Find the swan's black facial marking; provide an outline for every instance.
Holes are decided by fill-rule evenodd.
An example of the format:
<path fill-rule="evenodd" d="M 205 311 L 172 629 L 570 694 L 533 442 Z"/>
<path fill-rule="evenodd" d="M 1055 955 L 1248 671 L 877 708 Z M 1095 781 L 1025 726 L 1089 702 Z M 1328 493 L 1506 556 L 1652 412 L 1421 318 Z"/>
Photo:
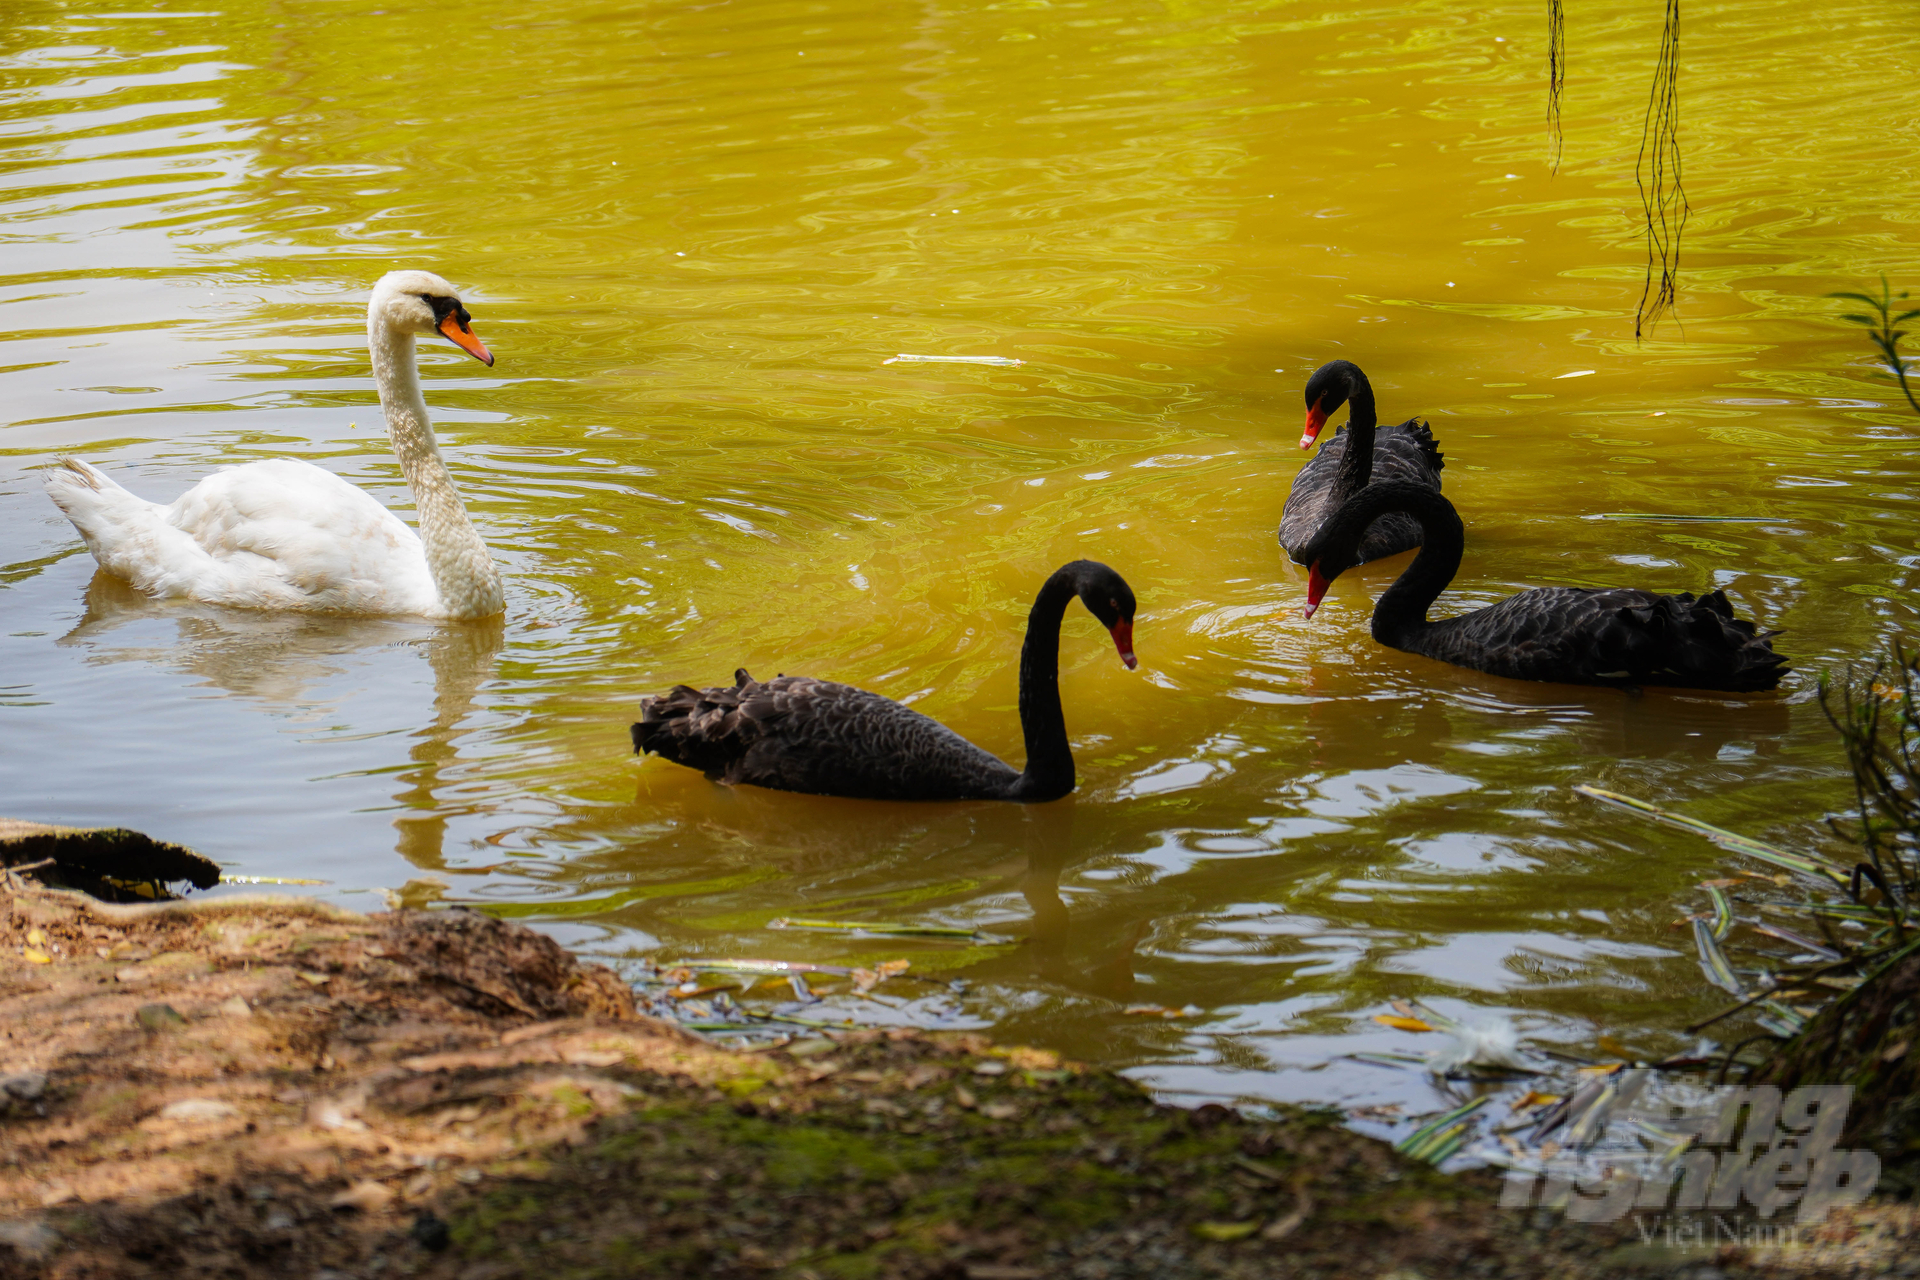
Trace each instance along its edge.
<path fill-rule="evenodd" d="M 421 299 L 429 305 L 433 312 L 436 328 L 443 328 L 449 317 L 453 317 L 463 332 L 471 333 L 471 315 L 456 297 L 422 294 Z"/>
<path fill-rule="evenodd" d="M 471 316 L 456 297 L 426 294 L 418 295 L 434 312 L 436 331 L 458 347 L 490 367 L 494 364 L 494 357 L 472 331 Z"/>

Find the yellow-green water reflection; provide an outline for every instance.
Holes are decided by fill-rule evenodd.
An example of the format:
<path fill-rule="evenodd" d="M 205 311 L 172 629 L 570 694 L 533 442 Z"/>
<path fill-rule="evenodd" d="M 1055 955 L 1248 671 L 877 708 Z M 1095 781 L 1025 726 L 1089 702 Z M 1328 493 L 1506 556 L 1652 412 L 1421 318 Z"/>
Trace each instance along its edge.
<path fill-rule="evenodd" d="M 1643 4 L 1571 11 L 1565 164 L 1545 168 L 1543 16 L 1533 4 L 768 3 L 444 6 L 359 0 L 111 10 L 20 0 L 2 13 L 0 484 L 0 795 L 18 816 L 137 825 L 262 874 L 330 876 L 344 895 L 382 887 L 496 903 L 596 953 L 865 958 L 908 951 L 973 978 L 967 1017 L 1179 1086 L 1312 1098 L 1391 1096 L 1408 1084 L 1374 1068 L 1319 1069 L 1334 1053 L 1406 1044 L 1364 1018 L 1398 993 L 1526 1013 L 1539 1034 L 1665 1050 L 1713 1002 L 1673 921 L 1729 863 L 1713 848 L 1597 810 L 1567 788 L 1589 780 L 1785 841 L 1814 843 L 1847 795 L 1812 692 L 1814 674 L 1910 622 L 1914 431 L 1822 294 L 1909 267 L 1917 195 L 1896 143 L 1916 122 L 1902 84 L 1920 41 L 1895 5 L 1690 5 L 1680 87 L 1690 196 L 1679 321 L 1632 342 L 1642 266 L 1632 165 L 1659 30 Z M 406 506 L 373 399 L 359 324 L 365 286 L 394 265 L 428 266 L 461 284 L 497 367 L 430 350 L 426 376 L 452 466 L 511 582 L 504 626 L 259 617 L 142 601 L 100 578 L 31 470 L 76 451 L 161 499 L 227 461 L 303 455 Z M 1750 702 L 1514 685 L 1376 648 L 1365 604 L 1400 563 L 1350 575 L 1311 625 L 1273 540 L 1309 369 L 1338 355 L 1369 368 L 1386 414 L 1431 416 L 1470 535 L 1461 605 L 1552 582 L 1726 589 L 1801 665 L 1783 698 Z M 624 754 L 639 694 L 748 668 L 833 676 L 903 698 L 1017 761 L 1014 668 L 1027 601 L 1048 569 L 1082 554 L 1119 567 L 1141 596 L 1140 673 L 1123 671 L 1089 618 L 1069 620 L 1064 685 L 1083 786 L 1059 807 L 895 806 L 713 789 L 695 774 Z M 968 954 L 767 930 L 790 913 L 974 923 L 1031 943 Z M 1746 523 L 1635 523 L 1595 519 L 1619 511 L 1746 517 Z M 886 362 L 897 354 L 1003 356 L 1018 367 Z M 1188 1022 L 1125 1017 L 1128 1002 L 1203 1008 Z"/>

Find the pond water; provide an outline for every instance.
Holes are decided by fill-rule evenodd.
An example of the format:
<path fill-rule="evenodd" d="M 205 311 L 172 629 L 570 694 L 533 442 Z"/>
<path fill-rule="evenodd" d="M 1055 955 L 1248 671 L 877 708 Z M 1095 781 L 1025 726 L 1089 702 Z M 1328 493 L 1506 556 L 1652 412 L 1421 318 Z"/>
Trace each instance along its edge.
<path fill-rule="evenodd" d="M 1910 271 L 1920 183 L 1904 157 L 1920 103 L 1904 92 L 1920 39 L 1895 5 L 1689 4 L 1680 79 L 1688 221 L 1678 316 L 1634 341 L 1644 262 L 1633 167 L 1660 31 L 1646 3 L 1571 7 L 1564 163 L 1546 164 L 1543 6 L 1062 0 L 441 6 L 407 0 L 86 7 L 15 0 L 0 13 L 0 814 L 130 826 L 192 845 L 244 875 L 324 877 L 340 902 L 481 902 L 602 957 L 754 956 L 853 964 L 897 955 L 971 985 L 945 1019 L 1134 1070 L 1170 1092 L 1373 1102 L 1422 1096 L 1423 1079 L 1340 1055 L 1422 1045 L 1370 1020 L 1397 995 L 1516 1017 L 1540 1041 L 1668 1053 L 1716 1003 L 1678 920 L 1734 856 L 1573 794 L 1587 781 L 1809 850 L 1850 793 L 1815 697 L 1816 678 L 1913 624 L 1916 421 L 1824 294 Z M 412 517 L 372 390 L 363 338 L 365 289 L 394 266 L 426 266 L 457 282 L 498 365 L 423 346 L 428 395 L 453 472 L 510 583 L 505 621 L 477 626 L 259 615 L 143 599 L 102 574 L 41 490 L 37 470 L 72 452 L 162 501 L 224 464 L 290 455 L 333 469 Z M 1552 583 L 1726 590 L 1796 664 L 1780 696 L 1749 699 L 1516 684 L 1379 648 L 1367 636 L 1367 604 L 1406 559 L 1348 574 L 1312 623 L 1272 532 L 1295 470 L 1304 377 L 1335 356 L 1370 370 L 1387 420 L 1429 416 L 1470 538 L 1452 606 Z M 1081 788 L 1054 806 L 876 804 L 722 788 L 627 746 L 640 695 L 750 670 L 834 677 L 901 698 L 1018 763 L 1015 668 L 1026 606 L 1048 570 L 1084 555 L 1118 567 L 1141 599 L 1134 673 L 1077 606 L 1065 627 L 1063 686 Z M 972 948 L 770 929 L 784 915 L 976 926 L 1020 941 Z M 1018 359 L 1018 366 L 888 361 L 900 353 Z M 1141 1003 L 1199 1011 L 1179 1020 L 1125 1013 Z M 924 1000 L 870 1016 L 934 1016 Z"/>

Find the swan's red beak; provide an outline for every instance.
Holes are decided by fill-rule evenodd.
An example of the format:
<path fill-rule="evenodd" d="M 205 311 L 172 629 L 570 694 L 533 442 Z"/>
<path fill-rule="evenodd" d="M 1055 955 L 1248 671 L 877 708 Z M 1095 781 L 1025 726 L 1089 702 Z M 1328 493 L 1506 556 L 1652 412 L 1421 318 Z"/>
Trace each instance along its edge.
<path fill-rule="evenodd" d="M 1306 411 L 1305 423 L 1299 445 L 1303 449 L 1311 448 L 1319 432 L 1326 422 L 1328 415 L 1322 410 L 1320 401 L 1316 401 L 1314 405 Z"/>
<path fill-rule="evenodd" d="M 1132 624 L 1130 620 L 1122 620 L 1115 623 L 1110 629 L 1118 653 L 1127 669 L 1132 670 L 1137 668 L 1137 658 L 1133 651 Z"/>
<path fill-rule="evenodd" d="M 1308 601 L 1305 607 L 1303 616 L 1310 619 L 1319 606 L 1330 585 L 1330 580 L 1322 575 L 1317 561 L 1310 567 L 1309 580 Z"/>
<path fill-rule="evenodd" d="M 490 367 L 494 364 L 494 358 L 488 349 L 469 328 L 462 326 L 457 311 L 448 315 L 438 326 L 439 331 L 457 346 Z"/>

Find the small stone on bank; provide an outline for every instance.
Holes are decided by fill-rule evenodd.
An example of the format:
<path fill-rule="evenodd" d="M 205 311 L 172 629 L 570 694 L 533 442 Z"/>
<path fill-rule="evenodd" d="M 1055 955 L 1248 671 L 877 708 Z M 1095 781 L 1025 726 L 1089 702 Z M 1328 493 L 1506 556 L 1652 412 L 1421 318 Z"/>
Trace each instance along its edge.
<path fill-rule="evenodd" d="M 332 1197 L 329 1203 L 332 1208 L 357 1210 L 363 1212 L 377 1212 L 387 1207 L 394 1200 L 394 1193 L 379 1183 L 362 1180 Z"/>
<path fill-rule="evenodd" d="M 175 1102 L 162 1109 L 159 1115 L 161 1119 L 186 1124 L 212 1123 L 234 1117 L 239 1114 L 238 1109 L 231 1104 L 217 1099 L 196 1098 Z"/>
<path fill-rule="evenodd" d="M 243 997 L 236 995 L 220 1003 L 217 1007 L 217 1012 L 224 1016 L 235 1017 L 250 1017 L 252 1013 L 251 1007 Z"/>
<path fill-rule="evenodd" d="M 40 1097 L 47 1085 L 47 1077 L 42 1073 L 30 1071 L 22 1071 L 0 1076 L 0 1092 L 4 1092 L 8 1097 L 25 1101 L 32 1101 Z"/>

